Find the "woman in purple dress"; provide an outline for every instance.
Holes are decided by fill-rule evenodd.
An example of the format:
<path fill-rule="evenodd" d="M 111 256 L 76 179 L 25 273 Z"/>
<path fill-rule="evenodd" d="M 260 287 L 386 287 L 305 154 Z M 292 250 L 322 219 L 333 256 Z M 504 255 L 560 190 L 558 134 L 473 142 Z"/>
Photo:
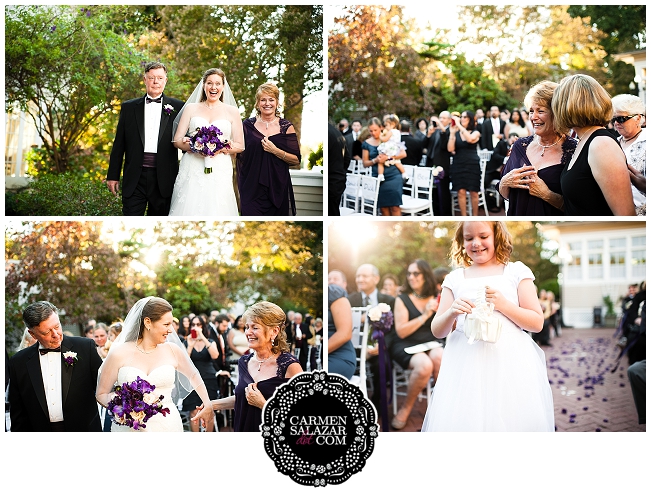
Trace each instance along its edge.
<path fill-rule="evenodd" d="M 303 371 L 295 356 L 290 354 L 285 331 L 286 316 L 282 309 L 273 303 L 261 301 L 248 308 L 243 315 L 245 322 L 245 333 L 252 353 L 244 355 L 238 361 L 239 380 L 235 390 L 235 395 L 212 401 L 213 410 L 234 409 L 234 431 L 239 432 L 245 431 L 254 432 L 258 431 L 262 420 L 262 409 L 265 403 L 274 393 L 277 387 L 286 382 L 295 375 Z"/>
<path fill-rule="evenodd" d="M 509 205 L 507 215 L 553 215 L 562 216 L 563 198 L 561 194 L 560 177 L 565 166 L 569 163 L 576 147 L 576 141 L 557 130 L 551 108 L 552 95 L 558 84 L 548 81 L 544 81 L 531 88 L 525 98 L 525 105 L 529 108 L 530 118 L 534 131 L 533 135 L 520 138 L 512 146 L 509 158 L 502 171 L 502 176 L 499 187 L 500 194 L 509 201 Z"/>
<path fill-rule="evenodd" d="M 243 121 L 245 148 L 237 157 L 237 178 L 240 201 L 240 210 L 242 216 L 281 216 L 296 215 L 296 210 L 289 168 L 299 166 L 301 161 L 300 148 L 295 130 L 291 122 L 280 117 L 279 106 L 279 89 L 274 83 L 266 83 L 257 88 L 255 109 L 257 116 Z"/>

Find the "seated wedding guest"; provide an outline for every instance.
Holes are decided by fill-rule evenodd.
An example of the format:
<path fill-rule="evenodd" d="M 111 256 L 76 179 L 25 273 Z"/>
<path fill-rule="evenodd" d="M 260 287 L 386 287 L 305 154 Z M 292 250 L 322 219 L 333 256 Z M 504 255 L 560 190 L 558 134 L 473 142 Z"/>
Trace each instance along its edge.
<path fill-rule="evenodd" d="M 626 158 L 616 140 L 604 127 L 612 117 L 612 104 L 609 94 L 595 79 L 586 75 L 576 74 L 564 78 L 554 92 L 552 100 L 552 109 L 557 127 L 561 130 L 572 129 L 577 133 L 579 143 L 571 160 L 561 174 L 561 187 L 565 215 L 584 216 L 615 215 L 635 215 L 635 210 Z"/>
<path fill-rule="evenodd" d="M 36 343 L 36 339 L 29 333 L 29 329 L 27 328 L 26 328 L 21 339 L 21 341 L 17 349 L 17 351 L 22 350 Z"/>
<path fill-rule="evenodd" d="M 572 158 L 577 142 L 559 130 L 555 122 L 551 107 L 552 97 L 559 84 L 549 81 L 544 81 L 532 87 L 525 97 L 525 104 L 530 110 L 530 116 L 534 129 L 534 134 L 517 140 L 512 146 L 509 158 L 503 169 L 499 187 L 500 195 L 509 202 L 507 214 L 511 216 L 530 215 L 550 215 L 563 216 L 560 175 Z"/>
<path fill-rule="evenodd" d="M 339 286 L 347 290 L 347 279 L 344 273 L 338 270 L 333 270 L 328 273 L 328 284 L 334 284 Z"/>
<path fill-rule="evenodd" d="M 352 316 L 351 305 L 347 297 L 346 291 L 339 286 L 330 284 L 328 288 L 328 361 L 327 372 L 339 374 L 350 380 L 354 374 L 356 366 L 356 355 L 354 347 L 351 340 L 352 336 Z"/>
<path fill-rule="evenodd" d="M 296 215 L 295 201 L 289 168 L 300 169 L 301 155 L 296 132 L 292 123 L 281 117 L 279 106 L 279 88 L 273 83 L 264 83 L 256 90 L 255 117 L 244 120 L 243 125 L 245 145 L 245 150 L 237 155 L 237 177 L 242 215 L 275 216 L 283 216 Z"/>
<path fill-rule="evenodd" d="M 381 292 L 387 295 L 389 295 L 395 298 L 399 292 L 400 283 L 397 276 L 390 274 L 386 274 L 382 279 L 382 287 Z"/>
<path fill-rule="evenodd" d="M 238 363 L 239 379 L 235 391 L 235 395 L 211 401 L 213 410 L 234 409 L 234 431 L 258 432 L 262 419 L 262 409 L 267 400 L 273 395 L 277 387 L 288 381 L 291 377 L 303 371 L 297 361 L 290 353 L 285 330 L 286 317 L 282 309 L 273 303 L 261 301 L 248 308 L 243 315 L 246 323 L 246 333 L 252 352 L 241 357 Z"/>
<path fill-rule="evenodd" d="M 186 338 L 184 343 L 187 352 L 192 362 L 197 369 L 206 387 L 208 394 L 211 399 L 217 397 L 218 383 L 214 361 L 218 359 L 219 355 L 218 347 L 215 341 L 207 338 L 208 326 L 201 316 L 195 316 L 191 323 L 191 332 Z M 190 418 L 194 418 L 198 414 L 197 406 L 201 405 L 201 400 L 197 392 L 193 390 L 183 401 L 183 410 L 190 413 Z M 200 432 L 199 420 L 195 420 L 190 422 L 190 428 L 192 432 Z M 208 433 L 214 431 L 214 418 L 206 423 L 205 429 Z"/>
<path fill-rule="evenodd" d="M 378 291 L 377 285 L 380 279 L 380 274 L 378 268 L 371 264 L 366 263 L 359 266 L 356 272 L 355 282 L 357 286 L 358 291 L 348 295 L 348 299 L 352 307 L 375 307 L 380 303 L 384 303 L 390 306 L 393 311 L 395 298 Z M 371 347 L 366 350 L 368 364 L 372 373 L 373 389 L 371 400 L 379 412 L 381 412 L 381 394 L 379 361 L 378 356 L 379 350 L 377 344 L 369 338 L 369 344 Z M 393 325 L 391 330 L 385 337 L 386 346 L 388 351 L 392 339 L 395 333 Z M 389 362 L 387 360 L 386 371 L 386 376 L 388 379 L 390 373 Z"/>
<path fill-rule="evenodd" d="M 429 264 L 421 259 L 417 259 L 408 266 L 404 292 L 396 297 L 394 310 L 395 320 L 395 336 L 391 343 L 389 350 L 390 357 L 404 369 L 411 369 L 406 399 L 391 423 L 394 429 L 402 429 L 406 424 L 414 404 L 420 392 L 425 388 L 432 377 L 436 380 L 440 366 L 443 353 L 443 347 L 436 347 L 424 352 L 410 353 L 404 349 L 436 340 L 442 345 L 444 341 L 435 339 L 431 331 L 431 323 L 438 307 L 436 280 Z"/>
<path fill-rule="evenodd" d="M 626 94 L 614 96 L 612 100 L 613 110 L 613 115 L 611 122 L 619 134 L 618 141 L 625 155 L 631 180 L 633 198 L 637 215 L 646 215 L 646 128 L 643 127 L 645 114 L 645 105 L 639 97 Z"/>

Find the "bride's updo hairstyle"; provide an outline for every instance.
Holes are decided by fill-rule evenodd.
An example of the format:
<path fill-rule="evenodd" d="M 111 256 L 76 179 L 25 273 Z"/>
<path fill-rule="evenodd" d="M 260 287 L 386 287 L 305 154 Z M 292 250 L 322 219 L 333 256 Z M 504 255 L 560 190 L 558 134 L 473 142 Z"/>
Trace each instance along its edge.
<path fill-rule="evenodd" d="M 256 303 L 248 308 L 241 317 L 246 321 L 250 320 L 269 328 L 279 327 L 279 332 L 272 344 L 272 353 L 276 354 L 280 352 L 289 352 L 290 348 L 287 342 L 287 336 L 285 331 L 286 321 L 286 316 L 283 310 L 277 305 L 267 301 L 262 301 Z"/>
<path fill-rule="evenodd" d="M 269 82 L 263 84 L 259 86 L 256 92 L 256 102 L 255 107 L 256 115 L 259 116 L 261 115 L 259 104 L 261 99 L 263 95 L 271 96 L 276 100 L 277 106 L 275 112 L 275 117 L 280 117 L 280 95 L 279 88 L 273 83 Z"/>
<path fill-rule="evenodd" d="M 483 222 L 491 226 L 494 236 L 495 252 L 496 260 L 501 264 L 508 264 L 513 249 L 512 238 L 506 227 L 505 223 L 501 221 L 496 222 L 474 221 L 477 222 Z M 472 260 L 466 252 L 464 248 L 464 238 L 463 234 L 464 222 L 458 224 L 449 256 L 458 265 L 466 267 L 472 265 Z"/>
<path fill-rule="evenodd" d="M 156 297 L 152 297 L 143 307 L 141 315 L 140 328 L 138 338 L 142 338 L 145 327 L 144 319 L 148 317 L 153 322 L 160 320 L 165 314 L 173 310 L 172 306 L 164 299 Z"/>
<path fill-rule="evenodd" d="M 209 76 L 216 74 L 221 77 L 223 86 L 225 86 L 226 79 L 225 74 L 221 69 L 216 68 L 212 68 L 207 70 L 201 79 L 204 86 Z M 202 94 L 200 102 L 207 101 L 207 96 L 204 89 L 202 87 Z M 223 90 L 220 96 L 220 101 L 224 102 L 224 95 Z"/>

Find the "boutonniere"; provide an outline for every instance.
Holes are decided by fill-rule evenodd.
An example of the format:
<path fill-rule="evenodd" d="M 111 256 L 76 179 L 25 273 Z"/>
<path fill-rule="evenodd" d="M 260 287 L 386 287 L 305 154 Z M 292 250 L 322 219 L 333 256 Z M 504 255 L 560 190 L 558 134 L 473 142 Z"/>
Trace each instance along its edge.
<path fill-rule="evenodd" d="M 166 113 L 168 116 L 175 110 L 173 106 L 169 104 L 165 104 L 163 107 L 163 109 Z"/>
<path fill-rule="evenodd" d="M 77 354 L 78 353 L 72 352 L 66 352 L 64 353 L 63 354 L 63 359 L 67 367 L 68 366 L 74 366 L 74 364 L 78 361 Z"/>

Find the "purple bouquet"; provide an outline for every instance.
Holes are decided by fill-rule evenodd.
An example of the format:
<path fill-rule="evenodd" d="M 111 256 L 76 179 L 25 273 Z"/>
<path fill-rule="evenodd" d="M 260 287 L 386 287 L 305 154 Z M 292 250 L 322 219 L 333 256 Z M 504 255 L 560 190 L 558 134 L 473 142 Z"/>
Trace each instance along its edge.
<path fill-rule="evenodd" d="M 171 412 L 169 408 L 163 408 L 161 402 L 164 397 L 163 395 L 157 396 L 152 393 L 156 387 L 138 376 L 136 380 L 132 382 L 126 382 L 120 386 L 117 386 L 115 390 L 116 395 L 108 404 L 107 409 L 116 424 L 128 426 L 136 430 L 142 429 L 146 428 L 146 422 L 153 416 L 161 412 L 164 416 Z"/>
<path fill-rule="evenodd" d="M 380 337 L 378 336 L 384 335 L 389 332 L 393 323 L 393 314 L 389 305 L 384 303 L 379 303 L 377 307 L 370 308 L 367 314 L 372 332 L 371 339 L 376 340 Z"/>
<path fill-rule="evenodd" d="M 213 158 L 219 150 L 231 148 L 229 141 L 225 139 L 223 140 L 219 137 L 224 134 L 220 129 L 213 125 L 197 128 L 194 132 L 190 134 L 190 149 L 192 152 L 199 153 L 206 158 Z M 212 172 L 212 167 L 204 165 L 204 173 L 208 174 Z"/>

